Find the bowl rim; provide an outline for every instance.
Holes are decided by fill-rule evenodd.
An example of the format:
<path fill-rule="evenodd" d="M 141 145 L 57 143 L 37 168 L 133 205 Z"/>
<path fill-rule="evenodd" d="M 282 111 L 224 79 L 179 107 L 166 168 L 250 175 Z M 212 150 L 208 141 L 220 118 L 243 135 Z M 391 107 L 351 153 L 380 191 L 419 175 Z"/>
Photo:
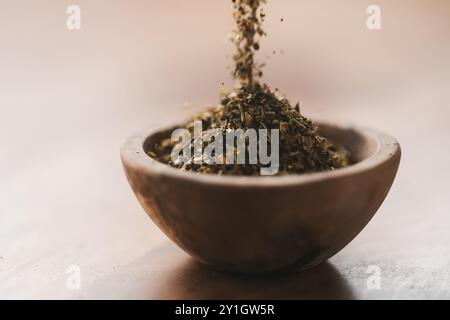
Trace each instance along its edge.
<path fill-rule="evenodd" d="M 351 166 L 335 170 L 295 175 L 271 176 L 235 176 L 199 173 L 188 171 L 183 171 L 160 162 L 148 156 L 144 149 L 144 143 L 151 136 L 158 132 L 168 130 L 177 126 L 175 125 L 154 125 L 146 128 L 126 139 L 120 150 L 123 167 L 131 167 L 147 174 L 160 176 L 187 181 L 193 183 L 197 183 L 235 187 L 251 187 L 255 188 L 262 187 L 281 187 L 293 185 L 313 183 L 319 181 L 336 179 L 368 171 L 382 165 L 392 159 L 401 156 L 401 148 L 399 142 L 392 136 L 375 129 L 344 122 L 321 120 L 312 121 L 317 127 L 324 126 L 334 127 L 338 129 L 355 131 L 366 139 L 372 139 L 376 144 L 376 150 L 367 158 Z"/>

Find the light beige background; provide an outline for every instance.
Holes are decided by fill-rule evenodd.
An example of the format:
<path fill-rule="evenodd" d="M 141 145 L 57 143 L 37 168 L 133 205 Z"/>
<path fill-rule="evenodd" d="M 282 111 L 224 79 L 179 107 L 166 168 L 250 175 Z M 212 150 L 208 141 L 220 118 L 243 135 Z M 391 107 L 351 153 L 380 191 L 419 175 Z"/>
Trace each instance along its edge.
<path fill-rule="evenodd" d="M 404 155 L 399 174 L 390 194 L 375 218 L 357 239 L 325 265 L 306 273 L 266 279 L 244 278 L 216 273 L 197 264 L 170 243 L 149 220 L 133 197 L 122 172 L 118 152 L 125 137 L 142 128 L 157 122 L 175 121 L 218 101 L 218 91 L 222 81 L 231 86 L 228 67 L 232 46 L 225 41 L 232 26 L 230 0 L 107 0 L 47 1 L 0 0 L 0 298 L 356 298 L 450 298 L 450 207 L 449 203 L 450 73 L 450 2 L 446 0 L 313 0 L 268 0 L 266 29 L 270 36 L 262 43 L 261 60 L 267 60 L 265 81 L 285 93 L 294 102 L 300 100 L 307 116 L 349 121 L 389 131 L 401 141 Z M 369 31 L 366 27 L 366 7 L 374 2 L 382 8 L 382 31 Z M 66 30 L 66 7 L 77 3 L 82 9 L 82 31 Z M 82 272 L 82 291 L 71 291 L 66 288 L 66 268 L 72 264 L 80 265 Z M 382 290 L 367 290 L 368 265 L 378 265 L 382 271 Z M 285 53 L 273 55 L 274 50 Z"/>

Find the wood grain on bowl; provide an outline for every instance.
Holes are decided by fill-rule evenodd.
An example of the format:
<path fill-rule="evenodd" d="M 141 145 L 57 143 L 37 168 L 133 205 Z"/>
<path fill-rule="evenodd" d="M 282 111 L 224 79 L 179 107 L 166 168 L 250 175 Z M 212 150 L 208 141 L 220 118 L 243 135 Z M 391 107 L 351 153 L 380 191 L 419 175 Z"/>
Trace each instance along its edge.
<path fill-rule="evenodd" d="M 127 178 L 142 207 L 159 228 L 182 249 L 199 261 L 216 269 L 232 272 L 256 274 L 309 269 L 328 259 L 347 245 L 368 223 L 384 200 L 393 182 L 400 162 L 401 152 L 398 142 L 390 136 L 374 130 L 350 126 L 341 126 L 322 123 L 318 126 L 324 135 L 349 149 L 354 156 L 355 164 L 343 169 L 304 175 L 295 175 L 268 177 L 236 177 L 200 174 L 182 171 L 158 162 L 146 155 L 149 146 L 163 134 L 168 134 L 169 128 L 152 128 L 131 138 L 125 143 L 121 151 L 122 160 Z"/>

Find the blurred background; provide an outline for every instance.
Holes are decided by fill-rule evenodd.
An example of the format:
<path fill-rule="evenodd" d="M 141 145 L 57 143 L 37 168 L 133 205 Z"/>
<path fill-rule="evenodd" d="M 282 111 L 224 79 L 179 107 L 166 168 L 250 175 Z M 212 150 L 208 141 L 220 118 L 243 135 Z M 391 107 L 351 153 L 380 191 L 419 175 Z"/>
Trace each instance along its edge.
<path fill-rule="evenodd" d="M 268 0 L 265 28 L 269 36 L 263 40 L 259 60 L 266 63 L 264 81 L 285 93 L 292 102 L 302 101 L 302 112 L 309 117 L 351 122 L 384 130 L 398 138 L 404 152 L 398 177 L 384 205 L 364 232 L 325 266 L 304 276 L 267 281 L 238 279 L 213 272 L 195 264 L 161 234 L 140 208 L 124 178 L 119 157 L 120 146 L 127 136 L 157 122 L 174 122 L 219 101 L 220 83 L 232 87 L 229 68 L 233 46 L 226 40 L 233 26 L 230 0 L 70 0 L 0 0 L 0 298 L 200 298 L 259 297 L 257 292 L 264 288 L 266 297 L 319 298 L 450 298 L 450 206 L 448 201 L 450 116 L 450 2 L 446 0 L 313 0 Z M 83 290 L 71 291 L 66 288 L 66 268 L 72 264 L 80 265 L 83 276 Z M 383 271 L 382 290 L 371 291 L 366 288 L 366 268 L 377 264 Z M 366 28 L 367 7 L 373 3 L 381 7 L 382 31 L 371 31 Z M 67 30 L 68 5 L 78 5 L 81 9 L 81 30 Z"/>

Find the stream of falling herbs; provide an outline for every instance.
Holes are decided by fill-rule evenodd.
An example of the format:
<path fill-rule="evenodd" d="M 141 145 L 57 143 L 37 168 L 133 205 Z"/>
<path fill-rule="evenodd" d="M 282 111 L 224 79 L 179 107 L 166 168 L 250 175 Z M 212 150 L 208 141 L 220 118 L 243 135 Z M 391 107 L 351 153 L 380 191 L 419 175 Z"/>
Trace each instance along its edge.
<path fill-rule="evenodd" d="M 255 59 L 255 54 L 260 48 L 260 40 L 267 35 L 262 26 L 266 15 L 262 7 L 266 0 L 232 0 L 235 25 L 232 38 L 235 48 L 233 59 L 232 75 L 238 85 L 233 89 L 222 92 L 222 99 L 219 106 L 207 109 L 182 127 L 193 133 L 195 120 L 202 120 L 204 132 L 210 129 L 220 130 L 223 134 L 224 140 L 227 129 L 253 129 L 257 130 L 262 129 L 279 129 L 279 166 L 278 175 L 309 173 L 337 169 L 350 165 L 350 154 L 341 146 L 336 145 L 327 139 L 319 135 L 317 128 L 310 119 L 302 116 L 298 103 L 294 106 L 276 90 L 271 90 L 268 85 L 261 82 L 263 64 L 258 64 Z M 173 141 L 168 137 L 156 143 L 148 154 L 159 161 L 183 170 L 203 173 L 252 176 L 260 175 L 261 164 L 194 164 L 194 156 L 190 161 L 180 164 L 173 163 L 171 159 L 171 152 L 177 141 Z M 266 139 L 269 144 L 268 149 L 270 149 L 270 139 Z"/>

